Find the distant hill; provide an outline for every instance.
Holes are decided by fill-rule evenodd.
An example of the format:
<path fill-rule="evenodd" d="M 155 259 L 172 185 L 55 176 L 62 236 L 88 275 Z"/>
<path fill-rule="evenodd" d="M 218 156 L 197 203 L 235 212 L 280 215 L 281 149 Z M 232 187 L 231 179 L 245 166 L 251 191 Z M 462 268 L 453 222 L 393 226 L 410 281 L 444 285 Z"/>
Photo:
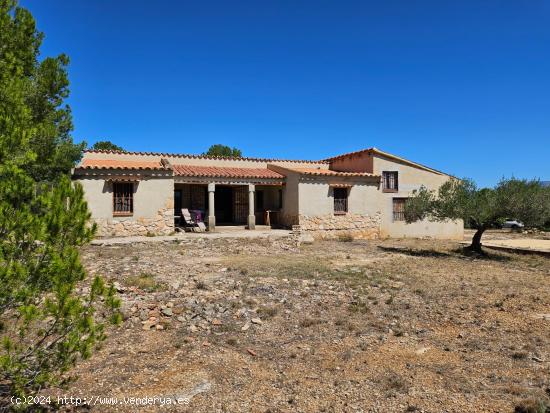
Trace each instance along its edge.
<path fill-rule="evenodd" d="M 550 181 L 541 181 L 541 184 L 546 187 L 550 187 Z"/>

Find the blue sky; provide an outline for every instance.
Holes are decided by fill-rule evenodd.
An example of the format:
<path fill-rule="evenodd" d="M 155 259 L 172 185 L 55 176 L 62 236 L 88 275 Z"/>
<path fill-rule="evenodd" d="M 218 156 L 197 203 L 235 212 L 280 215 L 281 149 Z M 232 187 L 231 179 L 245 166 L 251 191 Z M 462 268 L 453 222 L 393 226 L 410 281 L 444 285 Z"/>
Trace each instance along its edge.
<path fill-rule="evenodd" d="M 42 51 L 45 56 L 64 52 L 70 56 L 71 104 L 74 116 L 76 141 L 110 140 L 129 150 L 200 153 L 216 142 L 239 147 L 246 156 L 317 159 L 373 146 L 459 176 L 473 177 L 480 185 L 493 185 L 503 176 L 550 179 L 550 0 L 476 1 L 230 1 L 58 0 L 21 0 L 21 5 L 30 9 L 46 36 Z"/>

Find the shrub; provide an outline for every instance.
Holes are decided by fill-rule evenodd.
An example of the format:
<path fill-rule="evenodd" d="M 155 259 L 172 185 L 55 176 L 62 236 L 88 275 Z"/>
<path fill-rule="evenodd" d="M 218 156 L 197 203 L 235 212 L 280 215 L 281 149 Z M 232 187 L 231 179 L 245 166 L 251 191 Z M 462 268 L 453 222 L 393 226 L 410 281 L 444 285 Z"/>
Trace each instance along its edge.
<path fill-rule="evenodd" d="M 517 405 L 514 410 L 515 413 L 550 413 L 550 404 L 543 400 L 524 400 Z"/>
<path fill-rule="evenodd" d="M 354 237 L 351 233 L 347 232 L 346 233 L 342 233 L 338 235 L 338 241 L 343 242 L 350 242 L 354 241 Z"/>
<path fill-rule="evenodd" d="M 134 286 L 144 291 L 149 292 L 154 292 L 164 290 L 166 286 L 155 279 L 154 275 L 147 273 L 142 273 L 141 275 L 128 277 L 127 282 L 128 285 Z"/>

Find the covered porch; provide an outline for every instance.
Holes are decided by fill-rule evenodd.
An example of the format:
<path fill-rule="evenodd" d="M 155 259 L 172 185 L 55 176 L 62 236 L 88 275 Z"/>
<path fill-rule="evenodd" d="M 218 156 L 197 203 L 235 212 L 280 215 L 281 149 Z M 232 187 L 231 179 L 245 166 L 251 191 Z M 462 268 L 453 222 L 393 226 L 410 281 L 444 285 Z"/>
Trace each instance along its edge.
<path fill-rule="evenodd" d="M 174 164 L 174 213 L 177 223 L 183 224 L 182 209 L 187 209 L 197 222 L 204 222 L 209 231 L 215 231 L 217 226 L 241 226 L 251 230 L 255 229 L 257 225 L 263 225 L 275 228 L 279 227 L 283 199 L 284 176 L 267 169 L 211 167 L 190 167 L 180 168 Z"/>
<path fill-rule="evenodd" d="M 264 225 L 274 228 L 279 228 L 282 205 L 283 185 L 232 184 L 216 183 L 204 184 L 174 183 L 174 213 L 177 223 L 183 224 L 181 220 L 181 209 L 188 209 L 194 220 L 205 223 L 210 231 L 215 230 L 215 226 L 245 226 L 249 229 L 255 229 L 255 225 Z"/>

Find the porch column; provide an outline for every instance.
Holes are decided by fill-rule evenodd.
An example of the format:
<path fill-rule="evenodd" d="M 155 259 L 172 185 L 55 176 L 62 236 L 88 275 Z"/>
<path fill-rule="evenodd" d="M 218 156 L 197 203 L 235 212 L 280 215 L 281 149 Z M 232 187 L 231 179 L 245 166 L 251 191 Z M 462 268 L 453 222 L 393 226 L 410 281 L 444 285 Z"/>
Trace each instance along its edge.
<path fill-rule="evenodd" d="M 249 206 L 248 225 L 248 229 L 250 230 L 254 230 L 255 228 L 255 215 L 254 211 L 255 207 L 254 197 L 255 191 L 255 186 L 254 184 L 250 184 L 248 185 L 249 193 Z"/>
<path fill-rule="evenodd" d="M 211 231 L 215 231 L 216 220 L 215 217 L 215 183 L 209 183 L 208 186 L 208 230 Z"/>

